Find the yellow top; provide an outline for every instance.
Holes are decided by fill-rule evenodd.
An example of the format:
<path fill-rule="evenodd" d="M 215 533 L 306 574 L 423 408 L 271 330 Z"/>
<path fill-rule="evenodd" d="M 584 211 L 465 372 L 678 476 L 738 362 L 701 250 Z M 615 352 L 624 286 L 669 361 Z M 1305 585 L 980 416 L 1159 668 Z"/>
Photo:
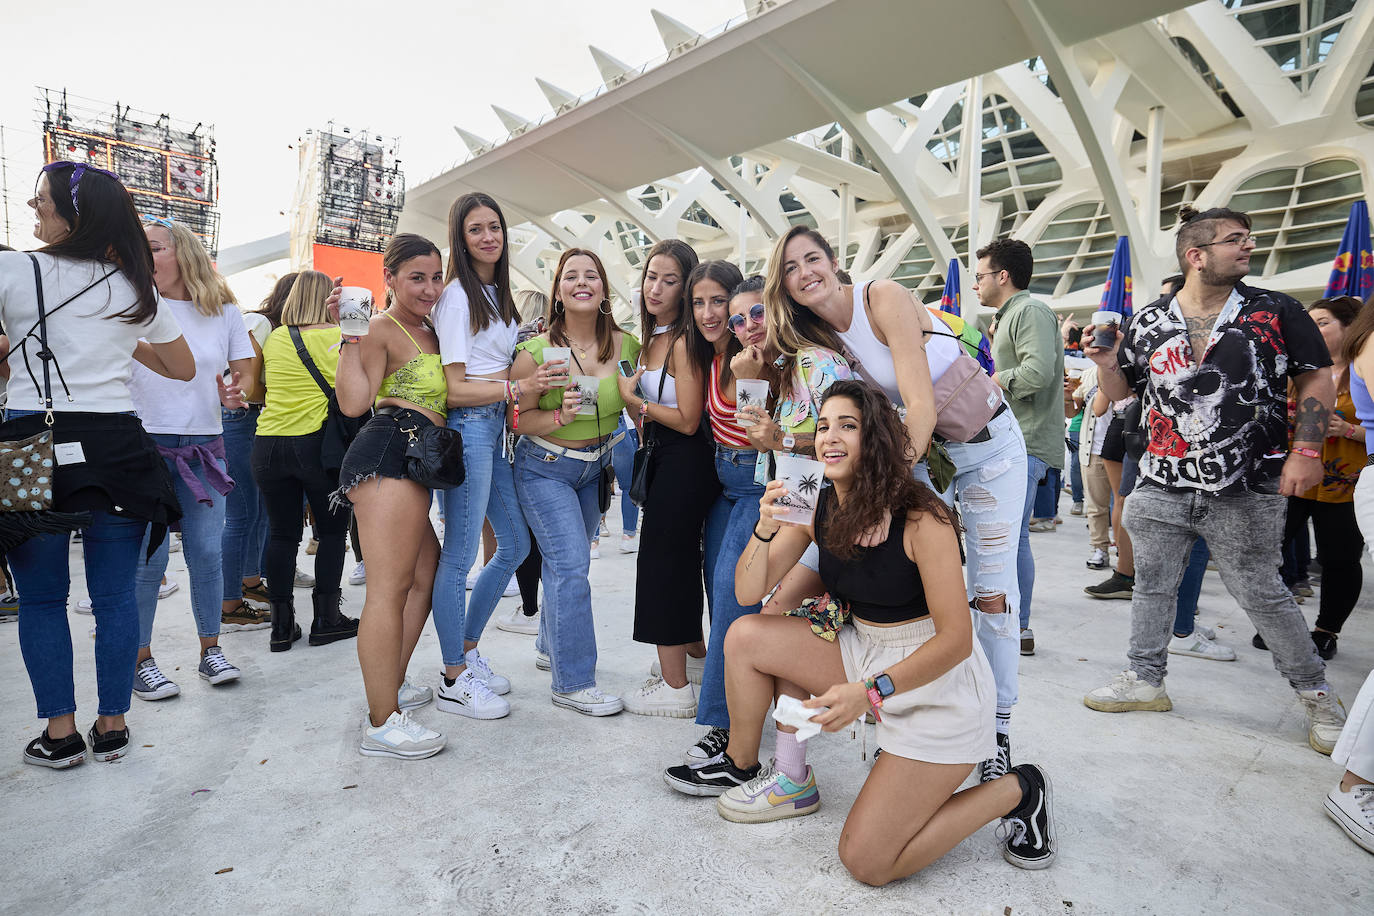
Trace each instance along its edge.
<path fill-rule="evenodd" d="M 262 348 L 265 381 L 267 389 L 264 409 L 258 418 L 257 436 L 305 436 L 320 430 L 327 419 L 328 399 L 298 356 L 286 325 L 272 331 Z M 339 355 L 340 328 L 332 327 L 300 330 L 307 351 L 321 374 L 330 385 L 334 384 Z"/>
<path fill-rule="evenodd" d="M 383 379 L 378 392 L 377 403 L 384 398 L 396 398 L 442 415 L 447 413 L 447 388 L 440 353 L 425 353 L 405 327 L 389 312 L 383 312 L 396 323 L 416 347 L 418 354 L 394 372 Z"/>
<path fill-rule="evenodd" d="M 618 422 L 618 414 L 625 408 L 614 372 L 600 380 L 598 386 L 597 412 L 595 416 L 581 415 L 550 434 L 569 440 L 584 440 L 602 437 L 614 432 Z M 538 364 L 544 363 L 544 350 L 551 345 L 546 337 L 541 335 L 530 339 L 518 345 L 516 350 L 527 350 Z M 634 362 L 640 350 L 640 344 L 631 334 L 622 332 L 621 359 Z M 564 388 L 552 388 L 539 399 L 539 409 L 550 410 L 561 405 Z"/>

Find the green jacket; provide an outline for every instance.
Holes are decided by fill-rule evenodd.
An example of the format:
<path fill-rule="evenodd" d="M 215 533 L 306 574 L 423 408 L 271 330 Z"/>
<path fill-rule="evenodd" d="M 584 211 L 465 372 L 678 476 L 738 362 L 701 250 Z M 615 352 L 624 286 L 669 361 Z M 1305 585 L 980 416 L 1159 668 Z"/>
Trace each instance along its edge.
<path fill-rule="evenodd" d="M 1028 453 L 1046 462 L 1051 468 L 1064 469 L 1064 439 L 1063 392 L 1064 357 L 1058 319 L 1049 307 L 1023 290 L 1013 295 L 996 313 L 992 350 L 997 376 L 1023 433 Z"/>

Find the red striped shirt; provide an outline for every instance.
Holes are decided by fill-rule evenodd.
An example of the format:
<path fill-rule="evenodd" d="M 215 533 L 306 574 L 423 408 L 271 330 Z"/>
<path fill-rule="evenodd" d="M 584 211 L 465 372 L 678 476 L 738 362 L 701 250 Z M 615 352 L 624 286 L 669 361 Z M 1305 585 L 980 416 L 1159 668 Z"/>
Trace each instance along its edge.
<path fill-rule="evenodd" d="M 714 357 L 707 392 L 707 410 L 714 441 L 729 448 L 748 449 L 752 447 L 745 432 L 735 421 L 736 401 L 732 398 L 727 398 L 719 386 L 720 378 L 723 367 L 723 354 L 719 354 Z"/>

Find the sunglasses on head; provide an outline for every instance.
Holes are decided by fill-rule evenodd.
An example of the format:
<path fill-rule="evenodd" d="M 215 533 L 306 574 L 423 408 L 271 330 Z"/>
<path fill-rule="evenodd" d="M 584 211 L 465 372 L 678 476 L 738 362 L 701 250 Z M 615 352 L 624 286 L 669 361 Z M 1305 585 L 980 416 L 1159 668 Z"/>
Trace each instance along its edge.
<path fill-rule="evenodd" d="M 77 193 L 80 180 L 87 171 L 95 172 L 106 176 L 120 183 L 119 177 L 113 172 L 83 163 L 78 163 L 66 160 L 60 160 L 44 165 L 41 171 L 45 173 L 57 169 L 70 166 L 73 170 L 69 181 L 69 187 L 73 207 L 79 214 L 79 207 Z"/>
<path fill-rule="evenodd" d="M 752 305 L 748 312 L 748 321 L 756 324 L 763 322 L 765 317 L 765 308 L 762 302 Z M 745 316 L 736 314 L 731 316 L 727 322 L 727 326 L 732 333 L 737 333 L 745 327 L 746 321 Z"/>
<path fill-rule="evenodd" d="M 143 214 L 141 218 L 144 222 L 170 229 L 174 226 L 172 218 L 154 216 L 148 214 Z"/>

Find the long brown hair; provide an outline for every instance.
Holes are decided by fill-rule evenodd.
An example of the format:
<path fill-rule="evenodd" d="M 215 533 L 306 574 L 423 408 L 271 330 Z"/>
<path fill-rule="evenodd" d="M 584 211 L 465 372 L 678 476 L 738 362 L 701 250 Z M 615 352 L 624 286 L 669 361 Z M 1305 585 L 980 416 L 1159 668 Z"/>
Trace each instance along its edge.
<path fill-rule="evenodd" d="M 822 538 L 828 551 L 844 559 L 852 559 L 856 553 L 855 542 L 863 532 L 880 523 L 885 509 L 895 517 L 912 512 L 929 515 L 953 528 L 957 539 L 961 526 L 952 511 L 929 487 L 911 477 L 911 463 L 914 452 L 908 430 L 894 406 L 884 393 L 863 381 L 839 380 L 824 393 L 821 405 L 838 396 L 851 400 L 859 410 L 861 451 L 853 479 L 845 498 L 828 516 Z"/>
<path fill-rule="evenodd" d="M 485 193 L 471 192 L 458 198 L 450 208 L 448 219 L 449 261 L 445 277 L 445 285 L 458 281 L 468 300 L 470 329 L 473 334 L 483 331 L 493 322 L 520 324 L 519 314 L 514 301 L 510 278 L 509 232 L 504 214 L 495 200 Z M 487 293 L 473 266 L 464 237 L 464 223 L 468 214 L 480 207 L 488 207 L 496 213 L 502 230 L 502 250 L 494 271 L 495 302 Z"/>
<path fill-rule="evenodd" d="M 771 256 L 763 295 L 769 344 L 782 356 L 780 378 L 790 379 L 794 371 L 798 350 L 809 347 L 822 347 L 841 355 L 845 350 L 836 331 L 809 309 L 797 304 L 785 290 L 782 277 L 782 267 L 785 247 L 796 237 L 806 236 L 816 243 L 833 264 L 835 258 L 833 250 L 825 238 L 816 230 L 803 224 L 795 226 L 777 240 Z"/>
<path fill-rule="evenodd" d="M 647 352 L 653 337 L 654 319 L 648 311 L 643 292 L 649 265 L 654 257 L 661 255 L 669 257 L 676 261 L 682 281 L 682 296 L 677 319 L 671 327 L 664 367 L 666 372 L 676 339 L 686 336 L 690 342 L 696 332 L 690 306 L 686 292 L 687 280 L 698 265 L 699 259 L 694 249 L 684 241 L 677 239 L 665 239 L 655 244 L 646 255 L 640 277 L 639 288 L 641 293 L 639 314 L 641 339 L 647 361 Z"/>
<path fill-rule="evenodd" d="M 614 352 L 614 333 L 619 329 L 609 309 L 609 296 L 605 269 L 599 256 L 591 250 L 580 248 L 568 248 L 562 253 L 555 271 L 550 297 L 551 307 L 551 316 L 547 333 L 550 341 L 561 346 L 571 345 L 565 333 L 566 321 L 566 309 L 559 297 L 560 281 L 566 262 L 576 256 L 585 256 L 592 260 L 603 283 L 603 300 L 598 306 L 598 315 L 596 320 L 597 350 L 598 360 L 602 362 L 610 358 Z M 600 309 L 602 305 L 608 306 L 605 310 Z"/>
<path fill-rule="evenodd" d="M 1374 294 L 1365 300 L 1357 315 L 1346 329 L 1343 345 L 1343 357 L 1349 363 L 1353 363 L 1360 354 L 1368 338 L 1374 331 Z"/>
<path fill-rule="evenodd" d="M 287 298 L 298 276 L 298 272 L 291 272 L 284 275 L 277 280 L 271 292 L 261 303 L 256 311 L 266 317 L 273 329 L 280 326 L 282 311 Z"/>
<path fill-rule="evenodd" d="M 694 309 L 692 303 L 694 287 L 703 280 L 711 280 L 723 289 L 727 298 L 727 320 L 728 316 L 728 303 L 732 290 L 742 282 L 742 273 L 734 263 L 726 260 L 713 260 L 699 263 L 687 278 L 684 288 L 684 308 L 692 318 L 695 332 Z M 690 339 L 690 355 L 697 367 L 700 377 L 709 383 L 715 352 L 714 346 L 697 331 Z M 721 384 L 725 383 L 729 375 L 729 359 L 741 350 L 738 340 L 729 330 L 727 321 L 724 331 L 727 339 L 724 355 Z"/>

